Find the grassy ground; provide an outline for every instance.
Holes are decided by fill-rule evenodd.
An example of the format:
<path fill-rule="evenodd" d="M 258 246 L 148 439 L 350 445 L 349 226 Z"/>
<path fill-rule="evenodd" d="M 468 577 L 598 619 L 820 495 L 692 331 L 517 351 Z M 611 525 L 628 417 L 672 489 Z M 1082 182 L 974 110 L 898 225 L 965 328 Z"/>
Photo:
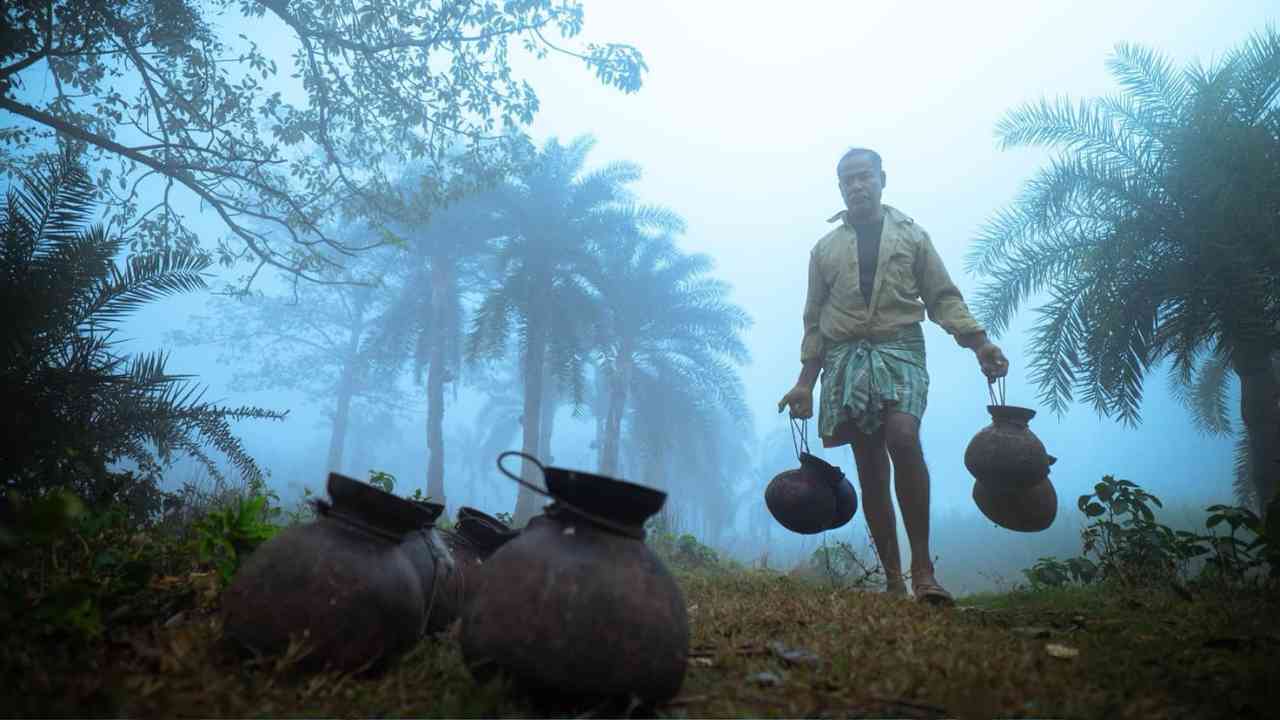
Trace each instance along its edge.
<path fill-rule="evenodd" d="M 683 690 L 673 703 L 641 713 L 677 717 L 1134 717 L 1270 717 L 1280 705 L 1280 603 L 1243 593 L 1221 597 L 1083 590 L 973 596 L 944 611 L 875 593 L 853 591 L 771 572 L 680 573 L 693 631 L 690 663 Z M 509 716 L 545 714 L 498 681 L 477 686 L 465 671 L 454 637 L 426 640 L 380 677 L 364 679 L 296 674 L 287 658 L 264 664 L 247 662 L 219 641 L 217 582 L 211 573 L 152 577 L 145 588 L 105 615 L 98 638 L 77 643 L 57 634 L 6 632 L 0 705 L 16 716 L 234 716 L 238 717 Z M 595 708 L 597 714 L 616 715 L 619 709 Z"/>

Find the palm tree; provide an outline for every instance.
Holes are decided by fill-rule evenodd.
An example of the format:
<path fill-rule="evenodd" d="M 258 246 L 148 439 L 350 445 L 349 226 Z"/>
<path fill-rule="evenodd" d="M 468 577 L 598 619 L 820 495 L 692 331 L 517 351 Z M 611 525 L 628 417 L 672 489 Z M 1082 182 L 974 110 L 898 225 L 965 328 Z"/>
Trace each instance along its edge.
<path fill-rule="evenodd" d="M 494 271 L 498 281 L 486 291 L 475 313 L 468 341 L 468 355 L 474 359 L 503 357 L 514 329 L 523 377 L 524 406 L 522 451 L 536 455 L 541 444 L 545 377 L 552 374 L 575 405 L 581 404 L 589 333 L 597 312 L 597 246 L 633 216 L 627 211 L 632 198 L 625 186 L 639 178 L 639 169 L 631 163 L 614 163 L 584 174 L 585 160 L 595 141 L 583 136 L 565 146 L 552 139 L 494 194 L 501 236 L 497 239 Z M 535 497 L 522 487 L 513 518 L 519 526 L 535 513 Z M 538 482 L 533 468 L 526 462 L 522 472 L 525 482 Z"/>
<path fill-rule="evenodd" d="M 1061 414 L 1077 391 L 1101 414 L 1137 424 L 1144 376 L 1153 365 L 1170 359 L 1177 382 L 1187 386 L 1214 362 L 1226 362 L 1241 383 L 1240 415 L 1248 437 L 1252 482 L 1263 507 L 1275 493 L 1280 472 L 1280 386 L 1273 361 L 1280 342 L 1280 184 L 1280 34 L 1269 27 L 1208 68 L 1195 63 L 1179 70 L 1155 51 L 1120 44 L 1107 64 L 1125 91 L 1121 95 L 1085 100 L 1030 103 L 1007 114 L 996 130 L 1003 146 L 1044 145 L 1063 151 L 1031 181 L 1015 203 L 988 222 L 968 259 L 968 269 L 990 276 L 977 295 L 976 312 L 994 332 L 1004 330 L 1018 307 L 1033 296 L 1048 292 L 1032 337 L 1032 375 L 1046 403 Z"/>
<path fill-rule="evenodd" d="M 704 535 L 709 541 L 731 520 L 732 486 L 749 465 L 750 455 L 747 440 L 754 437 L 750 413 L 745 405 L 742 381 L 733 367 L 712 365 L 693 367 L 659 358 L 648 368 L 637 368 L 632 377 L 635 398 L 628 416 L 626 442 L 630 456 L 628 471 L 643 483 L 663 489 L 673 496 L 662 510 L 667 528 L 689 528 L 694 520 L 702 521 Z"/>
<path fill-rule="evenodd" d="M 444 419 L 445 385 L 456 387 L 462 371 L 461 361 L 467 299 L 486 284 L 484 262 L 490 252 L 489 241 L 497 234 L 492 194 L 474 191 L 440 211 L 433 203 L 432 180 L 437 178 L 419 166 L 406 170 L 399 184 L 400 197 L 395 199 L 394 219 L 385 223 L 385 229 L 404 243 L 401 271 L 393 274 L 392 300 L 385 315 L 378 319 L 379 335 L 373 350 L 380 364 L 398 364 L 412 360 L 414 375 L 420 380 L 425 370 L 427 415 L 426 431 L 428 452 L 427 493 L 436 502 L 445 503 L 444 471 L 445 465 Z"/>
<path fill-rule="evenodd" d="M 739 334 L 752 324 L 744 310 L 728 301 L 729 285 L 706 275 L 714 263 L 706 254 L 682 254 L 668 237 L 630 233 L 601 248 L 601 277 L 600 290 L 602 314 L 597 346 L 601 361 L 599 368 L 607 394 L 607 413 L 604 427 L 600 472 L 607 475 L 617 474 L 622 420 L 627 411 L 628 397 L 636 392 L 638 384 L 661 373 L 681 378 L 680 383 L 714 398 L 735 386 L 722 384 L 728 378 L 735 377 L 734 365 L 747 362 L 748 352 Z M 740 397 L 726 398 L 726 407 L 737 409 Z"/>
<path fill-rule="evenodd" d="M 203 272 L 212 264 L 208 257 L 180 250 L 131 255 L 122 269 L 115 263 L 129 239 L 111 236 L 102 224 L 89 225 L 95 211 L 93 182 L 70 150 L 47 160 L 8 189 L 0 216 L 0 363 L 0 432 L 7 450 L 0 468 L 0 496 L 13 490 L 34 494 L 62 485 L 87 494 L 91 503 L 106 503 L 125 496 L 152 503 L 135 492 L 145 485 L 143 496 L 158 494 L 156 480 L 175 452 L 195 457 L 218 481 L 224 478 L 206 449 L 212 446 L 225 455 L 249 485 L 263 483 L 264 474 L 231 431 L 230 422 L 247 418 L 282 419 L 285 414 L 253 407 L 226 408 L 203 400 L 203 388 L 166 371 L 167 356 L 162 352 L 131 356 L 118 353 L 114 332 L 120 321 L 138 309 L 162 297 L 206 288 Z M 136 462 L 142 477 L 109 471 L 107 466 L 122 459 Z"/>

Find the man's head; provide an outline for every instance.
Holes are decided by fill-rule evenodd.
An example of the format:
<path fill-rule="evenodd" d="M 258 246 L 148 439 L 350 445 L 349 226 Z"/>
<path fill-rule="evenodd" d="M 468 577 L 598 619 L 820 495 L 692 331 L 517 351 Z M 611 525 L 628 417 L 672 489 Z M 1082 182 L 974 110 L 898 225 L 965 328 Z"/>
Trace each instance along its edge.
<path fill-rule="evenodd" d="M 882 169 L 881 158 L 875 151 L 864 148 L 854 148 L 845 153 L 837 164 L 837 175 L 840 192 L 843 197 L 851 219 L 874 219 L 879 215 L 882 191 L 886 184 L 886 176 Z"/>

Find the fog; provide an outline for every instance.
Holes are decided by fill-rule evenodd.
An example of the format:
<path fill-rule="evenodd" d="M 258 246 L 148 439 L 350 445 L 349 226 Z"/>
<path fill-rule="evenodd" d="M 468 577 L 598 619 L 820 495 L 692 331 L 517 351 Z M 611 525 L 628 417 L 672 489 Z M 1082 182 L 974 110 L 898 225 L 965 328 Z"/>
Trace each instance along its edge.
<path fill-rule="evenodd" d="M 883 157 L 888 179 L 883 199 L 926 227 L 958 287 L 970 297 L 983 279 L 965 273 L 964 257 L 982 224 L 1014 199 L 1020 187 L 1050 155 L 1040 150 L 1000 150 L 993 136 L 996 123 L 1010 108 L 1044 97 L 1091 97 L 1119 91 L 1104 62 L 1117 42 L 1155 47 L 1180 64 L 1198 58 L 1206 63 L 1280 15 L 1275 2 L 975 3 L 696 2 L 655 0 L 643 3 L 587 2 L 584 35 L 637 46 L 649 67 L 642 90 L 627 96 L 603 85 L 578 64 L 558 58 L 513 60 L 538 93 L 541 107 L 529 131 L 536 143 L 593 135 L 589 168 L 629 160 L 644 170 L 633 190 L 643 202 L 672 209 L 688 224 L 676 241 L 685 252 L 706 253 L 753 324 L 741 335 L 752 357 L 740 370 L 753 426 L 732 491 L 732 522 L 711 544 L 743 562 L 789 569 L 823 542 L 847 541 L 869 553 L 864 514 L 824 537 L 791 534 L 762 515 L 764 485 L 790 453 L 789 423 L 776 404 L 797 378 L 809 248 L 829 229 L 827 218 L 843 207 L 835 182 L 835 163 L 850 146 L 874 147 Z M 1166 501 L 1169 522 L 1185 527 L 1200 522 L 1193 510 L 1232 499 L 1233 440 L 1203 435 L 1171 394 L 1162 368 L 1148 374 L 1140 426 L 1128 427 L 1078 403 L 1060 418 L 1041 406 L 1028 373 L 1027 332 L 1035 320 L 1032 301 L 997 340 L 1010 360 L 1008 402 L 1040 410 L 1031 427 L 1058 459 L 1051 473 L 1062 506 L 1053 528 L 1033 535 L 1005 531 L 983 518 L 970 498 L 973 481 L 962 462 L 965 445 L 989 420 L 987 386 L 972 352 L 959 347 L 939 326 L 925 322 L 931 389 L 920 435 L 932 476 L 933 550 L 940 580 L 958 593 L 997 588 L 1044 554 L 1077 555 L 1082 518 L 1074 502 L 1105 474 L 1133 480 Z M 395 474 L 398 494 L 426 488 L 425 388 L 406 377 L 399 381 L 399 413 L 380 412 L 385 400 L 356 404 L 341 467 L 326 468 L 333 400 L 296 391 L 235 390 L 232 377 L 262 359 L 211 346 L 176 343 L 174 333 L 195 327 L 193 316 L 215 314 L 221 301 L 207 293 L 166 299 L 140 312 L 122 333 L 136 350 L 170 349 L 170 371 L 199 375 L 211 400 L 290 410 L 285 422 L 245 421 L 235 427 L 283 500 L 294 502 L 304 487 L 320 492 L 329 468 L 365 479 L 372 469 Z M 463 505 L 510 513 L 517 487 L 499 473 L 473 437 L 495 416 L 484 408 L 497 388 L 469 385 L 464 382 L 445 391 L 446 493 L 450 514 Z M 550 455 L 556 465 L 596 470 L 595 418 L 565 405 L 558 410 Z M 674 472 L 665 480 L 672 504 L 696 495 L 700 477 Z M 216 219 L 189 202 L 190 219 L 213 240 L 224 232 Z M 849 448 L 819 452 L 856 479 Z M 265 292 L 282 292 L 284 281 L 264 275 L 257 287 Z M 199 473 L 185 464 L 170 479 L 176 483 Z M 244 29 L 270 35 L 270 26 Z M 813 422 L 809 442 L 820 445 Z"/>

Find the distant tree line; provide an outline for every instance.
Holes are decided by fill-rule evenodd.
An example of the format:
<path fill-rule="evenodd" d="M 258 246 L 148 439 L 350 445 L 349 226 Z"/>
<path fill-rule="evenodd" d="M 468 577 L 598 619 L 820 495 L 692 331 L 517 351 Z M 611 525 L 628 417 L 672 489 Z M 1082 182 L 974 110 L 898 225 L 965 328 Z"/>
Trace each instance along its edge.
<path fill-rule="evenodd" d="M 615 163 L 590 171 L 585 166 L 594 141 L 584 136 L 566 144 L 553 140 L 516 162 L 512 174 L 439 210 L 420 189 L 442 179 L 423 167 L 407 166 L 381 204 L 393 210 L 378 223 L 349 224 L 342 232 L 357 242 L 385 237 L 395 249 L 366 252 L 342 271 L 373 280 L 311 286 L 292 297 L 252 296 L 221 301 L 215 314 L 180 335 L 181 342 L 219 342 L 251 369 L 245 388 L 305 386 L 332 409 L 330 468 L 340 466 L 351 402 L 392 403 L 396 378 L 407 369 L 425 390 L 428 495 L 445 499 L 445 390 L 467 379 L 496 402 L 518 395 L 518 414 L 493 415 L 493 424 L 516 421 L 519 445 L 524 452 L 548 460 L 556 410 L 567 405 L 596 419 L 599 472 L 617 476 L 626 460 L 628 477 L 662 487 L 683 476 L 681 505 L 719 514 L 711 523 L 722 526 L 732 521 L 727 503 L 737 468 L 732 457 L 748 457 L 754 434 L 738 369 L 749 357 L 741 335 L 751 324 L 745 312 L 728 300 L 729 286 L 713 277 L 710 257 L 682 252 L 675 241 L 685 224 L 673 211 L 640 203 L 628 187 L 641 175 L 634 163 Z M 519 523 L 536 512 L 536 495 L 523 490 L 513 514 Z M 537 482 L 536 468 L 525 468 L 526 479 Z M 453 174 L 446 181 L 472 183 Z"/>

